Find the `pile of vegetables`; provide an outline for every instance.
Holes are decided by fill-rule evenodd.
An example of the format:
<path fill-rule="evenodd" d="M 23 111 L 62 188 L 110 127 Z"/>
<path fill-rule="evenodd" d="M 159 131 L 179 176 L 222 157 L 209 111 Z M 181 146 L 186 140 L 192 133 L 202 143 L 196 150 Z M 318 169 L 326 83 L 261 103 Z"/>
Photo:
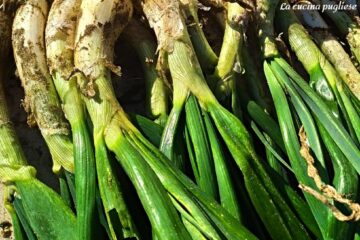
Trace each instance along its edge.
<path fill-rule="evenodd" d="M 0 6 L 0 181 L 5 185 L 4 204 L 12 219 L 12 229 L 15 239 L 314 239 L 360 239 L 359 175 L 360 171 L 360 27 L 358 11 L 310 11 L 300 7 L 281 10 L 279 5 L 338 4 L 330 0 L 313 3 L 305 1 L 289 3 L 285 0 L 230 1 L 218 0 L 45 0 L 3 1 Z M 51 154 L 52 169 L 59 182 L 59 187 L 54 189 L 36 179 L 36 169 L 28 163 L 19 140 L 6 101 L 6 81 L 21 80 L 24 93 L 23 106 L 28 115 L 28 126 L 37 126 Z M 119 78 L 130 81 L 118 63 L 130 57 L 117 50 L 120 45 L 132 49 L 139 62 L 134 68 L 141 73 L 143 84 L 132 91 L 144 89 L 141 101 L 143 111 L 132 111 L 119 99 L 120 91 L 115 86 Z"/>

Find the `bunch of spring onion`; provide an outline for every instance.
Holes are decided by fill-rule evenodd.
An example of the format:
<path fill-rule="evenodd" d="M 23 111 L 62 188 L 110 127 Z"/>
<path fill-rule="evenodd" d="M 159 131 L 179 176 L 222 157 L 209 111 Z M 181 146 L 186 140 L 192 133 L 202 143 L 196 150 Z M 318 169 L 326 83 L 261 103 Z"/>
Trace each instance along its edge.
<path fill-rule="evenodd" d="M 119 1 L 83 2 L 80 6 L 82 14 L 76 23 L 77 34 L 72 34 L 75 27 L 69 28 L 74 22 L 72 17 L 62 29 L 52 17 L 56 16 L 69 17 L 76 8 L 76 4 L 70 1 L 61 6 L 61 11 L 56 11 L 59 6 L 60 2 L 54 2 L 53 11 L 49 19 L 47 29 L 47 55 L 51 72 L 56 83 L 56 87 L 64 104 L 65 114 L 74 114 L 73 108 L 80 112 L 80 117 L 67 116 L 74 132 L 82 129 L 81 104 L 77 102 L 78 97 L 82 96 L 88 110 L 92 123 L 94 136 L 95 156 L 98 162 L 97 166 L 99 178 L 99 185 L 102 201 L 107 212 L 105 204 L 109 203 L 110 207 L 119 209 L 119 215 L 124 214 L 123 205 L 114 203 L 110 201 L 118 201 L 119 194 L 108 186 L 117 182 L 109 181 L 108 175 L 112 177 L 110 166 L 105 145 L 114 151 L 123 168 L 134 185 L 152 225 L 154 236 L 161 238 L 171 236 L 181 239 L 188 238 L 189 234 L 179 220 L 175 209 L 179 210 L 188 223 L 188 227 L 194 232 L 216 237 L 221 233 L 230 236 L 253 236 L 243 227 L 238 228 L 236 221 L 222 208 L 202 192 L 186 177 L 178 173 L 176 168 L 171 165 L 167 166 L 168 162 L 166 158 L 148 142 L 140 134 L 129 121 L 112 93 L 109 68 L 116 68 L 110 64 L 112 56 L 111 49 L 118 34 L 123 28 L 131 14 L 131 3 L 124 7 L 123 2 Z M 71 46 L 65 45 L 74 41 L 74 64 L 79 71 L 76 75 L 80 91 L 71 85 L 72 79 L 67 75 L 66 68 L 72 64 L 72 57 Z M 85 217 L 91 217 L 91 212 L 84 212 L 83 217 L 78 211 L 77 216 L 78 235 L 89 236 L 87 232 L 91 225 L 79 225 L 89 220 Z M 42 30 L 32 29 L 37 37 L 40 63 L 44 62 L 42 51 Z M 20 53 L 18 42 L 22 44 L 21 38 L 24 31 L 14 29 L 14 44 L 15 53 Z M 20 56 L 17 60 L 19 68 L 25 66 L 27 62 Z M 83 181 L 91 179 L 85 168 L 79 170 L 84 174 Z M 33 9 L 39 6 L 32 2 L 28 2 L 24 6 Z M 35 68 L 21 68 L 27 71 L 38 68 L 38 62 L 31 62 Z M 98 56 L 97 52 L 109 53 L 108 59 Z M 132 222 L 122 216 L 118 219 L 128 225 Z M 109 214 L 107 219 L 110 226 L 115 219 Z M 49 77 L 46 67 L 43 74 L 38 77 Z M 119 233 L 110 231 L 110 236 L 116 238 Z M 45 11 L 45 2 L 41 2 L 44 11 L 42 16 L 46 16 Z M 114 42 L 109 45 L 104 44 L 104 39 Z M 98 68 L 89 70 L 88 65 L 94 67 L 97 63 Z M 41 86 L 41 81 L 39 85 L 29 84 L 33 88 Z M 61 30 L 54 34 L 54 26 Z M 90 195 L 86 195 L 87 200 L 91 202 Z M 157 157 L 164 160 L 159 164 Z M 35 94 L 44 93 L 39 91 L 34 90 Z M 77 201 L 76 206 L 85 203 Z M 51 81 L 44 87 L 53 85 Z M 37 100 L 36 96 L 27 95 Z M 44 115 L 38 114 L 39 120 Z M 77 133 L 72 133 L 75 140 Z M 214 218 L 214 223 L 207 218 Z M 31 106 L 36 110 L 37 104 Z M 98 9 L 109 9 L 102 12 Z M 194 200 L 198 198 L 201 204 Z M 21 74 L 22 79 L 28 80 Z M 90 160 L 85 157 L 82 161 Z M 56 66 L 57 61 L 62 64 Z M 106 197 L 113 194 L 113 198 Z M 229 219 L 223 222 L 222 218 Z M 68 99 L 75 100 L 70 103 Z M 86 190 L 91 190 L 88 185 Z M 43 109 L 37 109 L 39 113 Z M 134 147 L 140 144 L 140 148 Z M 33 50 L 32 46 L 28 49 Z"/>
<path fill-rule="evenodd" d="M 78 21 L 77 33 L 75 43 L 75 66 L 84 74 L 84 78 L 80 85 L 86 95 L 84 99 L 90 116 L 94 124 L 95 144 L 95 150 L 98 141 L 103 141 L 109 149 L 115 153 L 117 159 L 135 187 L 142 204 L 149 218 L 152 228 L 154 237 L 161 238 L 186 239 L 195 234 L 209 236 L 214 239 L 224 235 L 230 238 L 237 238 L 241 237 L 252 238 L 252 234 L 238 223 L 229 213 L 203 192 L 189 179 L 184 175 L 154 146 L 138 131 L 130 121 L 117 101 L 111 85 L 110 70 L 117 70 L 111 63 L 113 56 L 112 51 L 116 38 L 127 22 L 126 19 L 131 16 L 131 4 L 126 8 L 116 1 L 102 2 L 97 3 L 84 1 L 81 6 L 82 14 Z M 116 11 L 105 11 L 107 18 L 96 16 L 106 7 L 118 8 L 124 11 L 123 14 L 115 14 Z M 176 210 L 180 212 L 181 216 L 187 226 L 182 223 Z M 98 55 L 99 51 L 105 55 Z M 109 31 L 109 26 L 113 31 Z"/>
<path fill-rule="evenodd" d="M 360 206 L 357 202 L 360 150 L 360 115 L 358 57 L 358 26 L 356 12 L 323 12 L 324 18 L 317 12 L 278 10 L 283 1 L 267 0 L 233 2 L 185 0 L 53 0 L 50 9 L 46 0 L 27 0 L 17 9 L 12 32 L 12 42 L 16 65 L 25 93 L 24 105 L 28 115 L 28 123 L 39 127 L 52 156 L 54 171 L 60 179 L 60 195 L 35 179 L 35 168 L 28 166 L 8 116 L 3 88 L 0 83 L 0 180 L 7 185 L 6 206 L 12 216 L 16 239 L 205 239 L 359 239 L 357 224 L 350 222 L 360 220 Z M 112 83 L 123 71 L 113 63 L 116 58 L 128 58 L 115 50 L 116 44 L 130 46 L 137 55 L 144 78 L 144 116 L 124 112 Z M 1 57 L 3 62 L 9 59 L 11 15 L 0 11 Z M 216 49 L 211 31 L 224 33 L 215 40 L 222 48 Z M 0 72 L 2 81 L 8 79 L 3 64 Z M 337 31 L 329 27 L 331 20 L 336 23 Z M 205 26 L 209 18 L 218 25 Z M 284 33 L 276 38 L 275 33 Z M 338 41 L 344 39 L 345 46 Z"/>

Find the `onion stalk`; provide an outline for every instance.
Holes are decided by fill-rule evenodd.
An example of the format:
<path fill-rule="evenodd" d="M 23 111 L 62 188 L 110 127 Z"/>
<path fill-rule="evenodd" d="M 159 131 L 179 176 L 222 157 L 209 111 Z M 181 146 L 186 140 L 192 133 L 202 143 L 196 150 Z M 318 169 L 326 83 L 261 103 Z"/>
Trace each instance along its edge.
<path fill-rule="evenodd" d="M 15 60 L 25 94 L 24 106 L 29 115 L 28 120 L 28 124 L 37 124 L 49 148 L 54 163 L 53 168 L 53 172 L 59 172 L 62 167 L 70 172 L 74 172 L 74 165 L 73 146 L 70 137 L 70 130 L 68 124 L 65 120 L 57 94 L 46 64 L 44 40 L 44 31 L 46 19 L 48 12 L 47 1 L 29 1 L 25 4 L 21 6 L 16 15 L 13 26 L 12 35 Z"/>
<path fill-rule="evenodd" d="M 217 63 L 218 59 L 216 54 L 213 50 L 206 38 L 201 26 L 198 15 L 198 7 L 199 3 L 198 0 L 180 0 L 181 6 L 185 13 L 184 13 L 186 21 L 187 28 L 191 36 L 192 42 L 194 46 L 195 51 L 199 59 L 199 62 L 202 68 L 206 72 L 212 72 Z"/>
<path fill-rule="evenodd" d="M 62 102 L 65 115 L 69 122 L 71 127 L 74 147 L 75 175 L 76 200 L 77 220 L 77 237 L 80 239 L 91 239 L 94 221 L 96 180 L 95 161 L 89 133 L 87 128 L 84 108 L 77 85 L 77 79 L 72 74 L 74 67 L 72 46 L 73 48 L 75 37 L 75 31 L 77 15 L 80 5 L 78 1 L 68 0 L 70 1 L 54 1 L 50 10 L 46 27 L 46 43 L 47 61 L 54 83 L 56 89 Z"/>
<path fill-rule="evenodd" d="M 117 104 L 107 100 L 99 101 L 93 95 L 98 94 L 100 99 L 104 97 L 108 100 L 109 96 L 113 96 L 113 91 L 107 81 L 110 74 L 105 65 L 111 61 L 114 42 L 105 45 L 103 39 L 114 39 L 131 15 L 132 9 L 128 1 L 109 1 L 82 1 L 80 8 L 82 14 L 78 19 L 74 43 L 74 65 L 81 72 L 77 74 L 77 82 L 80 87 L 86 107 L 93 125 L 93 137 L 95 152 L 96 168 L 100 193 L 106 216 L 109 226 L 112 239 L 127 237 L 137 237 L 138 233 L 124 199 L 124 193 L 122 188 L 111 165 L 111 159 L 107 150 L 103 135 L 103 131 L 113 115 L 112 107 Z M 94 81 L 98 78 L 96 84 L 99 92 L 97 92 Z M 121 226 L 114 226 L 120 222 Z"/>
<path fill-rule="evenodd" d="M 227 16 L 225 23 L 225 30 L 221 50 L 219 55 L 219 59 L 213 73 L 207 77 L 210 86 L 214 90 L 215 94 L 220 101 L 225 103 L 234 112 L 236 116 L 241 117 L 240 101 L 239 90 L 239 77 L 238 75 L 242 73 L 242 57 L 240 53 L 244 43 L 244 35 L 249 16 L 247 11 L 237 3 L 226 3 Z"/>
<path fill-rule="evenodd" d="M 164 125 L 166 122 L 168 114 L 168 94 L 164 80 L 157 71 L 156 68 L 157 63 L 155 57 L 156 48 L 156 44 L 153 38 L 148 30 L 136 19 L 132 19 L 124 31 L 124 36 L 128 42 L 132 45 L 137 52 L 141 62 L 144 72 L 146 84 L 146 90 L 145 103 L 147 115 L 156 122 L 160 124 L 160 125 Z"/>

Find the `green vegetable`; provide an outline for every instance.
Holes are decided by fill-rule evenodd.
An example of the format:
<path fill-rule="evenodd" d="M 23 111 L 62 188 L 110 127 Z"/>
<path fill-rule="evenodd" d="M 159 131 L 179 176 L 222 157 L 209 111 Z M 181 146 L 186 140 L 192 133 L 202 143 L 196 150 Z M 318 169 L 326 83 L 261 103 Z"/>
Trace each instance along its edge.
<path fill-rule="evenodd" d="M 101 52 L 105 49 L 104 42 L 101 40 L 106 30 L 111 28 L 113 32 L 108 32 L 107 39 L 116 39 L 116 34 L 124 28 L 125 22 L 121 22 L 115 25 L 116 19 L 113 11 L 119 10 L 119 1 L 93 2 L 95 1 L 82 1 L 80 9 L 83 13 L 77 22 L 77 31 L 75 37 L 74 65 L 83 73 L 77 75 L 77 81 L 80 86 L 80 91 L 85 95 L 83 99 L 92 122 L 93 126 L 93 138 L 95 150 L 96 169 L 100 193 L 104 207 L 112 238 L 114 239 L 126 237 L 136 237 L 138 234 L 124 198 L 125 194 L 117 178 L 110 159 L 103 135 L 104 129 L 112 117 L 111 102 L 105 101 L 99 101 L 93 95 L 98 93 L 99 98 L 105 96 L 109 96 L 113 93 L 112 89 L 108 85 L 107 78 L 110 74 L 106 68 L 103 59 L 101 64 L 97 63 L 99 57 L 97 53 Z M 132 10 L 130 3 L 126 3 L 119 13 L 118 18 L 123 16 L 126 20 L 131 16 Z M 110 50 L 113 43 L 105 46 Z M 92 62 L 97 62 L 92 66 L 88 66 Z M 100 91 L 96 93 L 95 88 Z M 109 24 L 104 24 L 109 20 Z M 96 29 L 91 27 L 96 25 Z M 110 11 L 105 11 L 106 8 Z M 96 17 L 101 15 L 102 17 Z M 86 29 L 92 29 L 91 31 Z"/>
<path fill-rule="evenodd" d="M 209 142 L 214 161 L 215 168 L 219 191 L 220 201 L 221 205 L 230 213 L 237 219 L 241 221 L 244 217 L 241 208 L 240 204 L 235 192 L 235 187 L 233 182 L 231 178 L 232 177 L 229 170 L 229 164 L 226 158 L 220 142 L 218 138 L 218 135 L 209 115 L 205 111 L 204 116 Z"/>
<path fill-rule="evenodd" d="M 200 108 L 194 96 L 190 96 L 187 101 L 185 106 L 186 120 L 186 126 L 188 130 L 190 138 L 191 144 L 194 148 L 194 161 L 191 161 L 192 166 L 196 181 L 200 188 L 206 193 L 216 199 L 218 198 L 218 193 L 216 177 L 215 173 L 214 160 L 213 160 L 207 135 L 205 125 Z"/>
<path fill-rule="evenodd" d="M 216 54 L 213 50 L 206 38 L 204 33 L 199 19 L 198 12 L 199 0 L 179 0 L 181 6 L 184 11 L 187 27 L 196 53 L 199 59 L 199 62 L 202 68 L 206 72 L 212 72 L 218 61 L 218 58 Z"/>
<path fill-rule="evenodd" d="M 242 64 L 239 58 L 238 52 L 242 49 L 243 45 L 245 27 L 247 26 L 248 16 L 246 10 L 237 3 L 227 3 L 227 17 L 225 23 L 225 29 L 223 41 L 217 64 L 212 75 L 208 76 L 209 85 L 214 89 L 215 94 L 220 101 L 224 101 L 231 96 L 234 98 L 239 98 L 239 96 L 235 95 L 236 83 L 239 79 L 236 78 L 236 72 L 241 72 Z"/>
<path fill-rule="evenodd" d="M 168 112 L 168 95 L 164 80 L 158 73 L 156 67 L 157 63 L 155 57 L 156 48 L 156 44 L 150 33 L 138 20 L 132 19 L 124 31 L 124 35 L 126 39 L 133 47 L 137 52 L 141 62 L 144 73 L 146 90 L 145 103 L 147 113 L 150 118 L 154 120 L 161 125 L 164 125 L 166 123 Z"/>
<path fill-rule="evenodd" d="M 71 126 L 74 151 L 76 199 L 77 221 L 77 237 L 80 239 L 91 239 L 94 232 L 92 231 L 94 222 L 95 205 L 96 172 L 95 163 L 95 159 L 91 142 L 90 135 L 87 128 L 83 103 L 80 97 L 76 77 L 71 76 L 74 67 L 72 47 L 75 39 L 76 17 L 81 4 L 77 1 L 71 0 L 66 1 L 54 1 L 49 14 L 46 27 L 46 50 L 47 62 L 54 81 L 55 87 L 63 104 L 64 112 Z M 66 34 L 62 31 L 65 24 L 67 29 Z"/>

